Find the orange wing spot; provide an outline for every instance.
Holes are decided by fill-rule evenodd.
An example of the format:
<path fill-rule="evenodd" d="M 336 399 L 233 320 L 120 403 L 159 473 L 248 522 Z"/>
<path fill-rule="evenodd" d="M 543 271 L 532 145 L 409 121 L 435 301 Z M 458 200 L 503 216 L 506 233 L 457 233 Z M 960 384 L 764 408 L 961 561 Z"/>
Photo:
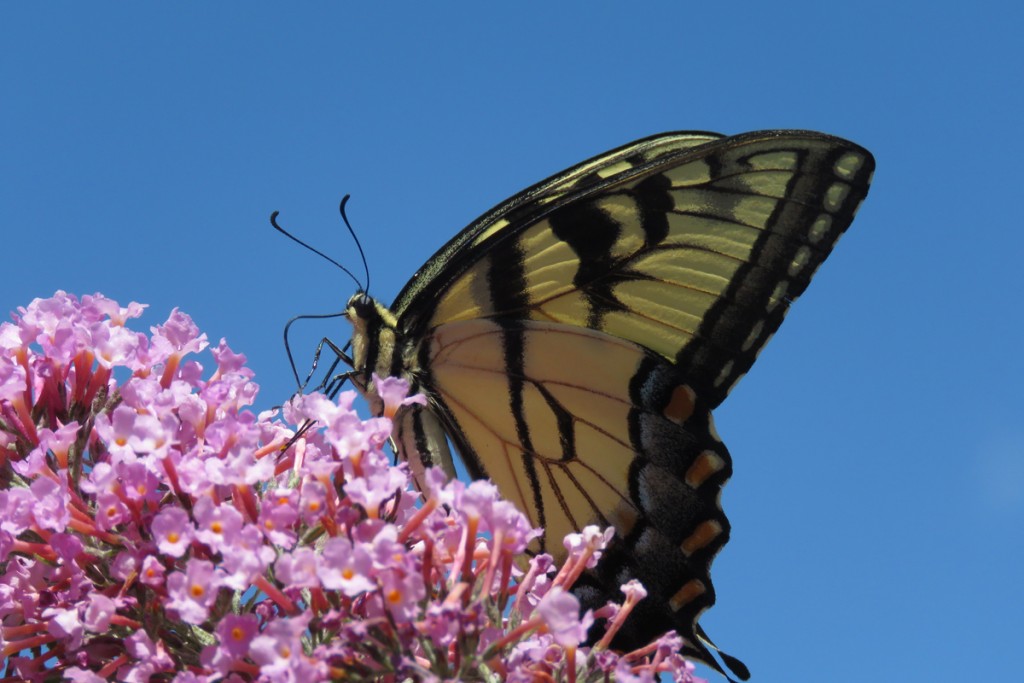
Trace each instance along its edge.
<path fill-rule="evenodd" d="M 682 424 L 692 416 L 695 406 L 695 393 L 689 386 L 683 385 L 679 385 L 674 389 L 670 400 L 663 410 L 663 415 L 668 419 L 678 424 Z"/>
<path fill-rule="evenodd" d="M 620 535 L 624 537 L 629 535 L 633 530 L 636 525 L 639 516 L 636 507 L 628 501 L 622 500 L 612 513 L 608 515 L 608 520 L 616 529 Z"/>
<path fill-rule="evenodd" d="M 709 450 L 704 450 L 695 460 L 687 470 L 685 476 L 685 481 L 691 488 L 698 488 L 710 477 L 722 469 L 725 464 L 722 458 L 716 452 Z"/>
<path fill-rule="evenodd" d="M 717 538 L 722 532 L 722 526 L 716 521 L 710 520 L 701 523 L 693 533 L 685 539 L 681 545 L 682 551 L 688 556 L 705 547 Z"/>
<path fill-rule="evenodd" d="M 669 601 L 669 605 L 673 611 L 678 611 L 697 598 L 706 592 L 706 588 L 703 582 L 697 579 L 692 579 L 676 592 Z"/>

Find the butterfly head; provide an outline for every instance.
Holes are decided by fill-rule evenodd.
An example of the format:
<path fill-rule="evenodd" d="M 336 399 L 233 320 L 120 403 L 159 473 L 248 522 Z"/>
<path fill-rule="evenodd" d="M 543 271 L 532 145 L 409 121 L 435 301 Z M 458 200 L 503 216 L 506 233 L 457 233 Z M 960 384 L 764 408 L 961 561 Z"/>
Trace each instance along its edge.
<path fill-rule="evenodd" d="M 347 318 L 355 324 L 355 320 L 369 320 L 374 316 L 377 303 L 365 291 L 358 291 L 350 297 L 346 305 L 345 314 Z"/>
<path fill-rule="evenodd" d="M 366 334 L 374 334 L 385 328 L 394 330 L 398 324 L 395 316 L 390 310 L 363 291 L 359 291 L 351 296 L 345 307 L 345 316 L 353 325 L 357 332 L 362 332 Z"/>

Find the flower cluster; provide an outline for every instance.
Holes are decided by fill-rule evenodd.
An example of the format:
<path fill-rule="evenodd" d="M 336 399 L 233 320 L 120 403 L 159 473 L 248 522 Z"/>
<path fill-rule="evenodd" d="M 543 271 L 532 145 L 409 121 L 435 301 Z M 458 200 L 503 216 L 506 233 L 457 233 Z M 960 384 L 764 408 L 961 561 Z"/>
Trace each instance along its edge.
<path fill-rule="evenodd" d="M 215 368 L 210 374 L 194 357 L 209 345 L 186 314 L 176 311 L 148 337 L 125 326 L 144 309 L 133 302 L 126 309 L 100 295 L 78 298 L 59 292 L 51 299 L 33 301 L 0 327 L 0 672 L 1 680 L 145 681 L 205 682 L 359 680 L 392 681 L 653 681 L 664 672 L 681 681 L 696 680 L 672 633 L 639 652 L 621 656 L 604 647 L 643 590 L 630 584 L 602 643 L 583 646 L 591 620 L 568 590 L 581 572 L 595 562 L 608 536 L 593 528 L 567 539 L 568 559 L 557 569 L 550 556 L 524 553 L 537 530 L 487 482 L 465 484 L 430 469 L 416 488 L 405 464 L 393 465 L 382 450 L 392 431 L 389 417 L 361 419 L 353 409 L 354 393 L 342 393 L 336 402 L 318 394 L 295 398 L 283 411 L 254 415 L 249 409 L 258 391 L 243 357 L 222 342 L 211 350 Z M 416 400 L 399 380 L 376 378 L 389 416 Z M 318 429 L 290 428 L 315 421 Z"/>

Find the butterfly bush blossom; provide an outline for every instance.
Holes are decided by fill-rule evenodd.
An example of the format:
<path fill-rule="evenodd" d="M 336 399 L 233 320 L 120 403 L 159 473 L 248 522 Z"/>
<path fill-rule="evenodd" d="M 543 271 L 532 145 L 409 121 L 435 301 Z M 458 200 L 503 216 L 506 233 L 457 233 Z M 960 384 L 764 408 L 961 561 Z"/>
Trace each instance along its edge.
<path fill-rule="evenodd" d="M 209 346 L 189 317 L 176 310 L 147 336 L 126 327 L 145 308 L 135 302 L 123 308 L 101 295 L 75 297 L 58 291 L 52 298 L 35 300 L 0 327 L 0 681 L 218 681 L 653 681 L 665 673 L 680 681 L 696 681 L 691 664 L 677 655 L 681 642 L 674 632 L 634 653 L 617 654 L 605 646 L 643 591 L 635 584 L 624 585 L 625 605 L 604 607 L 610 631 L 594 646 L 584 646 L 593 614 L 582 614 L 569 588 L 582 571 L 594 564 L 609 536 L 592 527 L 567 539 L 568 558 L 557 568 L 549 555 L 529 556 L 525 547 L 539 532 L 487 482 L 448 481 L 438 470 L 428 470 L 417 491 L 406 464 L 393 465 L 383 451 L 396 409 L 424 398 L 406 396 L 408 387 L 397 379 L 376 379 L 386 404 L 385 417 L 363 419 L 353 410 L 354 393 L 341 393 L 335 402 L 318 393 L 295 398 L 281 412 L 251 413 L 257 387 L 244 360 L 223 342 L 212 348 L 212 373 L 195 358 Z M 317 428 L 301 431 L 296 427 L 315 421 Z"/>

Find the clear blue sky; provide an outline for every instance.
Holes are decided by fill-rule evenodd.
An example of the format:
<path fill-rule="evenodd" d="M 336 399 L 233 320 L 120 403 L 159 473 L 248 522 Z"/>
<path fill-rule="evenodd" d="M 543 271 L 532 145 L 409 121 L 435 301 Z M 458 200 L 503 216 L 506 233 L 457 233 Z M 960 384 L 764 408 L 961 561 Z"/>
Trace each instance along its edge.
<path fill-rule="evenodd" d="M 718 413 L 718 427 L 735 457 L 735 475 L 723 498 L 735 532 L 714 567 L 719 603 L 703 620 L 719 644 L 748 662 L 757 682 L 1015 680 L 1024 629 L 1024 430 L 1021 395 L 1024 223 L 1018 210 L 1022 191 L 1022 9 L 1013 3 L 816 2 L 719 4 L 729 9 L 696 9 L 698 3 L 511 3 L 503 10 L 475 3 L 275 3 L 4 3 L 0 11 L 0 194 L 4 261 L 0 308 L 5 312 L 58 289 L 149 303 L 152 325 L 180 306 L 210 335 L 247 354 L 263 388 L 260 408 L 279 403 L 292 391 L 280 334 L 290 315 L 339 310 L 353 288 L 346 276 L 273 232 L 266 219 L 277 209 L 286 225 L 357 271 L 362 267 L 334 212 L 341 195 L 351 192 L 350 214 L 370 259 L 373 293 L 388 302 L 425 258 L 472 218 L 515 191 L 590 155 L 648 134 L 678 128 L 733 133 L 775 127 L 816 129 L 847 137 L 871 149 L 879 162 L 874 187 L 855 224 L 755 366 Z M 319 335 L 347 338 L 342 322 L 326 322 L 296 340 L 301 356 Z"/>

